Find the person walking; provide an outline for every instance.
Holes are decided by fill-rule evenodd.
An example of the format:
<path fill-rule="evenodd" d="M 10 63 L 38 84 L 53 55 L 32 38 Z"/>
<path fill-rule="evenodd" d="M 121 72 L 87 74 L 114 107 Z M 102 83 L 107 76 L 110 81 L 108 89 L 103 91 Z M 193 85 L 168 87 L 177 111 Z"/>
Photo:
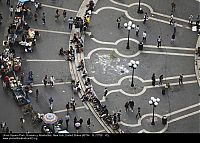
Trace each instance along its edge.
<path fill-rule="evenodd" d="M 43 79 L 44 86 L 46 87 L 46 86 L 48 82 L 48 78 L 46 74 L 45 77 Z"/>
<path fill-rule="evenodd" d="M 55 79 L 53 75 L 50 77 L 50 84 L 53 88 L 55 80 Z"/>
<path fill-rule="evenodd" d="M 173 22 L 173 14 L 171 12 L 170 19 L 170 26 Z"/>
<path fill-rule="evenodd" d="M 103 98 L 106 99 L 106 98 L 108 91 L 106 86 L 104 90 Z"/>
<path fill-rule="evenodd" d="M 68 25 L 70 30 L 72 30 L 72 28 L 74 21 L 73 17 L 70 17 L 68 20 Z"/>
<path fill-rule="evenodd" d="M 179 79 L 179 85 L 182 84 L 183 84 L 183 74 L 180 74 Z"/>
<path fill-rule="evenodd" d="M 45 13 L 43 12 L 42 16 L 43 26 L 46 22 Z"/>
<path fill-rule="evenodd" d="M 10 0 L 7 0 L 6 3 L 8 5 L 10 5 Z"/>
<path fill-rule="evenodd" d="M 49 100 L 50 109 L 52 112 L 53 108 L 53 101 L 54 101 L 52 97 L 50 97 Z"/>
<path fill-rule="evenodd" d="M 143 25 L 144 24 L 145 24 L 148 19 L 148 16 L 146 12 L 144 15 Z"/>
<path fill-rule="evenodd" d="M 13 5 L 11 5 L 9 9 L 10 11 L 10 17 L 12 17 L 14 9 L 13 10 Z"/>
<path fill-rule="evenodd" d="M 68 112 L 65 117 L 66 124 L 66 128 L 68 131 L 68 125 L 70 118 L 70 116 Z"/>
<path fill-rule="evenodd" d="M 163 83 L 163 75 L 160 75 L 159 80 L 159 84 L 162 85 Z"/>
<path fill-rule="evenodd" d="M 138 107 L 138 111 L 136 115 L 136 119 L 139 115 L 139 118 L 141 118 L 140 109 L 140 107 Z"/>
<path fill-rule="evenodd" d="M 70 108 L 69 104 L 71 103 L 67 102 L 66 106 L 67 112 L 68 113 Z"/>
<path fill-rule="evenodd" d="M 56 9 L 55 21 L 58 21 L 59 15 L 60 17 L 59 11 L 60 10 Z"/>
<path fill-rule="evenodd" d="M 115 112 L 113 115 L 113 124 L 116 124 L 117 122 L 117 117 Z"/>
<path fill-rule="evenodd" d="M 174 44 L 175 40 L 175 33 L 173 33 L 171 39 L 171 44 Z"/>
<path fill-rule="evenodd" d="M 38 15 L 36 11 L 34 14 L 34 21 L 36 21 L 37 23 Z"/>
<path fill-rule="evenodd" d="M 36 89 L 36 101 L 38 101 L 39 91 L 40 90 Z"/>
<path fill-rule="evenodd" d="M 81 116 L 79 120 L 80 126 L 82 126 L 83 120 Z"/>
<path fill-rule="evenodd" d="M 128 100 L 125 104 L 125 107 L 126 113 L 129 109 L 129 104 Z"/>
<path fill-rule="evenodd" d="M 155 86 L 156 78 L 155 77 L 155 73 L 153 73 L 152 78 L 152 85 Z"/>
<path fill-rule="evenodd" d="M 136 36 L 139 36 L 139 25 L 137 25 L 136 28 Z"/>
<path fill-rule="evenodd" d="M 174 32 L 173 32 L 175 35 L 176 31 L 176 27 L 177 25 L 175 21 L 173 23 L 173 28 Z"/>
<path fill-rule="evenodd" d="M 161 45 L 161 40 L 162 42 L 160 35 L 157 40 L 157 47 L 160 47 Z"/>
<path fill-rule="evenodd" d="M 90 124 L 91 124 L 90 118 L 87 119 L 87 124 L 88 128 L 90 128 Z"/>
<path fill-rule="evenodd" d="M 146 42 L 146 34 L 147 36 L 146 31 L 144 31 L 143 34 L 143 40 L 141 41 Z"/>
<path fill-rule="evenodd" d="M 9 128 L 7 126 L 5 132 L 8 133 L 9 133 Z"/>
<path fill-rule="evenodd" d="M 171 3 L 171 8 L 172 8 L 171 12 L 175 12 L 176 5 L 174 1 Z"/>
<path fill-rule="evenodd" d="M 121 21 L 121 17 L 118 17 L 116 21 L 117 21 L 118 27 L 119 30 L 121 28 L 120 23 Z"/>
<path fill-rule="evenodd" d="M 2 133 L 3 132 L 5 131 L 6 123 L 6 122 L 5 121 L 1 122 Z"/>
<path fill-rule="evenodd" d="M 189 18 L 188 23 L 192 25 L 193 21 L 193 15 L 190 15 Z"/>
<path fill-rule="evenodd" d="M 74 120 L 74 127 L 77 122 L 77 119 L 75 115 Z"/>
<path fill-rule="evenodd" d="M 22 129 L 25 122 L 25 120 L 23 116 L 21 117 L 20 118 L 20 126 Z"/>
<path fill-rule="evenodd" d="M 121 113 L 122 115 L 121 110 L 120 110 L 118 111 L 116 117 L 117 115 L 117 121 L 120 122 L 121 120 Z"/>
<path fill-rule="evenodd" d="M 63 21 L 65 22 L 66 21 L 66 17 L 67 13 L 66 10 L 63 10 Z"/>
<path fill-rule="evenodd" d="M 135 101 L 131 100 L 129 102 L 129 108 L 130 106 L 132 113 L 134 110 L 134 102 Z"/>

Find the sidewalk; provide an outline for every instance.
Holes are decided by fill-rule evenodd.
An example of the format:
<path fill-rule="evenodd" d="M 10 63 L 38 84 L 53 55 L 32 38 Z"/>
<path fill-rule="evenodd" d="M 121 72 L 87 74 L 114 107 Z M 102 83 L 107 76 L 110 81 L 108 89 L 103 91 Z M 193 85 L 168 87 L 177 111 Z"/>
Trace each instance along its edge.
<path fill-rule="evenodd" d="M 200 87 L 200 51 L 199 50 L 200 50 L 200 37 L 199 35 L 196 46 L 195 60 L 195 71 L 197 78 L 197 80 Z M 198 46 L 199 48 L 199 49 L 198 51 Z M 199 52 L 199 54 L 197 53 Z"/>

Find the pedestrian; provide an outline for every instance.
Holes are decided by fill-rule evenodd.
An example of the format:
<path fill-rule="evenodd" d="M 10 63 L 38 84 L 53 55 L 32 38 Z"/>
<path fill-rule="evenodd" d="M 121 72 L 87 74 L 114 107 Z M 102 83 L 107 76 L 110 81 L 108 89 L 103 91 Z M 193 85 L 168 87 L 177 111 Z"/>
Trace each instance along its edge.
<path fill-rule="evenodd" d="M 159 84 L 162 85 L 163 83 L 163 75 L 160 75 L 159 80 Z"/>
<path fill-rule="evenodd" d="M 34 14 L 34 21 L 37 21 L 38 15 L 36 11 Z"/>
<path fill-rule="evenodd" d="M 161 40 L 162 42 L 160 35 L 157 39 L 157 47 L 160 47 L 161 45 Z"/>
<path fill-rule="evenodd" d="M 77 132 L 78 134 L 78 131 L 81 126 L 79 122 L 77 122 L 76 121 L 75 126 Z"/>
<path fill-rule="evenodd" d="M 118 17 L 116 21 L 117 21 L 118 27 L 119 30 L 121 28 L 120 23 L 121 21 L 121 17 Z"/>
<path fill-rule="evenodd" d="M 47 82 L 48 78 L 46 74 L 43 80 L 44 86 L 46 87 L 48 80 Z"/>
<path fill-rule="evenodd" d="M 81 116 L 79 120 L 80 126 L 82 126 L 83 120 Z"/>
<path fill-rule="evenodd" d="M 183 84 L 183 74 L 180 74 L 179 79 L 179 85 L 182 84 Z"/>
<path fill-rule="evenodd" d="M 9 129 L 10 128 L 6 127 L 6 131 L 4 132 L 9 133 Z"/>
<path fill-rule="evenodd" d="M 143 42 L 146 42 L 146 35 L 147 35 L 145 30 L 143 33 Z"/>
<path fill-rule="evenodd" d="M 50 77 L 50 84 L 53 88 L 55 80 L 55 79 L 53 75 Z"/>
<path fill-rule="evenodd" d="M 132 113 L 134 110 L 134 102 L 135 101 L 131 100 L 129 102 L 129 108 L 130 106 Z"/>
<path fill-rule="evenodd" d="M 53 108 L 53 101 L 54 101 L 52 97 L 50 97 L 49 100 L 50 109 L 52 112 Z"/>
<path fill-rule="evenodd" d="M 10 5 L 10 0 L 7 0 L 6 3 L 8 5 Z"/>
<path fill-rule="evenodd" d="M 138 111 L 136 115 L 136 119 L 138 116 L 141 118 L 140 109 L 140 107 L 138 107 Z"/>
<path fill-rule="evenodd" d="M 70 108 L 69 104 L 71 103 L 67 102 L 66 106 L 67 112 L 68 113 Z"/>
<path fill-rule="evenodd" d="M 36 11 L 38 11 L 39 5 L 39 3 L 37 2 L 35 2 L 35 7 Z"/>
<path fill-rule="evenodd" d="M 153 73 L 152 78 L 152 85 L 155 86 L 156 77 L 155 79 L 155 73 Z"/>
<path fill-rule="evenodd" d="M 3 133 L 5 131 L 6 123 L 4 120 L 2 123 L 1 121 L 1 126 Z"/>
<path fill-rule="evenodd" d="M 173 14 L 171 12 L 170 19 L 170 26 L 173 22 Z"/>
<path fill-rule="evenodd" d="M 25 120 L 23 116 L 21 117 L 20 118 L 20 127 L 23 128 L 23 124 L 25 123 Z"/>
<path fill-rule="evenodd" d="M 121 120 L 121 114 L 122 114 L 120 109 L 117 113 L 117 121 L 120 122 Z"/>
<path fill-rule="evenodd" d="M 56 11 L 55 20 L 56 21 L 57 21 L 60 15 L 59 12 L 58 8 Z"/>
<path fill-rule="evenodd" d="M 90 127 L 90 123 L 91 125 L 90 118 L 87 119 L 87 125 L 89 129 Z"/>
<path fill-rule="evenodd" d="M 171 39 L 171 44 L 174 44 L 175 40 L 175 33 L 173 33 Z"/>
<path fill-rule="evenodd" d="M 68 25 L 70 30 L 72 30 L 72 28 L 74 21 L 73 17 L 70 17 L 68 20 Z"/>
<path fill-rule="evenodd" d="M 76 100 L 72 97 L 70 100 L 70 106 L 72 107 L 74 105 L 75 101 Z"/>
<path fill-rule="evenodd" d="M 176 5 L 174 1 L 171 3 L 171 8 L 172 8 L 171 12 L 175 12 Z"/>
<path fill-rule="evenodd" d="M 137 25 L 136 28 L 136 36 L 139 36 L 139 25 Z"/>
<path fill-rule="evenodd" d="M 66 13 L 67 15 L 66 10 L 64 10 L 63 13 L 63 20 L 65 23 L 66 19 Z"/>
<path fill-rule="evenodd" d="M 128 111 L 129 107 L 129 103 L 128 100 L 125 104 L 125 108 L 126 112 Z"/>
<path fill-rule="evenodd" d="M 108 91 L 106 86 L 104 90 L 103 98 L 106 99 L 106 98 Z"/>
<path fill-rule="evenodd" d="M 148 19 L 148 16 L 146 12 L 144 15 L 143 25 L 144 24 L 145 24 Z"/>
<path fill-rule="evenodd" d="M 39 91 L 40 90 L 36 89 L 36 101 L 38 101 Z"/>
<path fill-rule="evenodd" d="M 11 5 L 9 9 L 10 11 L 10 17 L 12 17 L 14 9 L 13 10 L 13 5 Z"/>
<path fill-rule="evenodd" d="M 70 118 L 70 116 L 68 112 L 65 117 L 66 124 L 66 128 L 68 131 L 68 125 Z"/>
<path fill-rule="evenodd" d="M 173 22 L 173 26 L 174 32 L 173 32 L 175 35 L 176 31 L 176 27 L 177 25 L 175 21 Z"/>
<path fill-rule="evenodd" d="M 74 120 L 74 127 L 77 122 L 77 119 L 75 115 Z"/>
<path fill-rule="evenodd" d="M 44 11 L 42 16 L 43 26 L 46 22 L 45 14 Z"/>
<path fill-rule="evenodd" d="M 190 15 L 189 18 L 188 23 L 192 25 L 193 21 L 193 15 Z"/>

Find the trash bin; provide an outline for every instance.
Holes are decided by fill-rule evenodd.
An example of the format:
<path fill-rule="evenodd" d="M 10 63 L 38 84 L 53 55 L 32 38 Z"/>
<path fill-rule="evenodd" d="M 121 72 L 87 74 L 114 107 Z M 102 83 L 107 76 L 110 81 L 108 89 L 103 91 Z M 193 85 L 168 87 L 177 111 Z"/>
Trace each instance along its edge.
<path fill-rule="evenodd" d="M 141 41 L 138 46 L 139 51 L 140 50 L 143 50 L 143 43 Z"/>
<path fill-rule="evenodd" d="M 162 118 L 162 124 L 165 125 L 167 124 L 167 118 L 168 117 L 164 116 Z"/>

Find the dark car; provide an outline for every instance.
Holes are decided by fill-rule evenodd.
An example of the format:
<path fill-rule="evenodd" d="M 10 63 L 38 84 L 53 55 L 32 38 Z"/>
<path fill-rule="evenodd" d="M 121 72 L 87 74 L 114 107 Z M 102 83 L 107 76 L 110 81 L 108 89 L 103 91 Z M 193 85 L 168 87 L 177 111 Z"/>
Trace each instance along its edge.
<path fill-rule="evenodd" d="M 18 89 L 13 90 L 13 97 L 16 101 L 18 104 L 18 105 L 23 106 L 21 105 L 26 105 L 30 103 L 30 100 L 26 98 L 24 91 L 20 88 L 16 88 Z"/>

